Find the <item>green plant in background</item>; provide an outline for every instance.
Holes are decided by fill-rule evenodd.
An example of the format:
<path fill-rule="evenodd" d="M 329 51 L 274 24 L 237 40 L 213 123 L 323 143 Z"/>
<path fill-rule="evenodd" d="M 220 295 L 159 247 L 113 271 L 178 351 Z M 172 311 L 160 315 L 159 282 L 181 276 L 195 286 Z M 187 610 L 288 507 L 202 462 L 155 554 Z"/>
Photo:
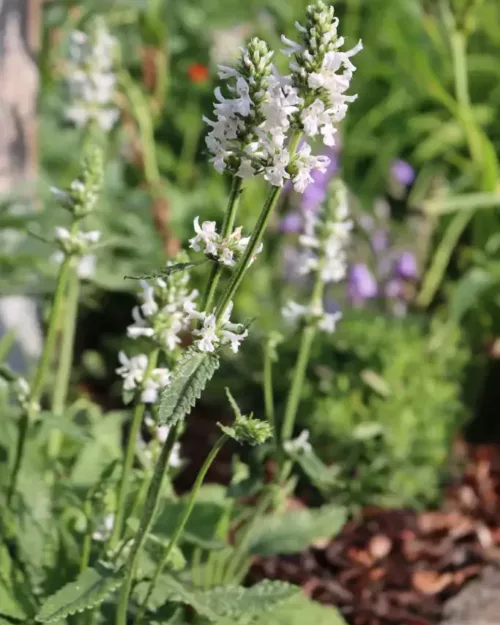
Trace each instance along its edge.
<path fill-rule="evenodd" d="M 334 367 L 325 359 L 316 372 L 316 383 L 321 391 L 308 399 L 307 418 L 301 418 L 301 426 L 309 429 L 311 442 L 322 460 L 331 466 L 332 481 L 319 487 L 323 493 L 335 494 L 348 505 L 356 507 L 372 503 L 390 506 L 422 506 L 436 503 L 446 473 L 453 442 L 463 424 L 465 415 L 461 399 L 460 385 L 466 360 L 466 352 L 461 344 L 459 332 L 436 320 L 430 328 L 421 320 L 411 318 L 397 319 L 380 316 L 359 315 L 346 318 L 339 328 L 334 345 Z"/>

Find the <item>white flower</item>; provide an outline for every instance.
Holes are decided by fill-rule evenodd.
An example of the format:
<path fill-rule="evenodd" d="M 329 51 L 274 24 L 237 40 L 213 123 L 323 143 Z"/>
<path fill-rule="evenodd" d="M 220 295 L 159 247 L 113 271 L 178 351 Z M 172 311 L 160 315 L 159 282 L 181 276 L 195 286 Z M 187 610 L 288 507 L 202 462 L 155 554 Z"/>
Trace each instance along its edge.
<path fill-rule="evenodd" d="M 199 217 L 194 218 L 194 227 L 196 234 L 196 236 L 189 240 L 190 247 L 196 251 L 201 251 L 201 244 L 203 244 L 204 248 L 203 250 L 205 254 L 215 255 L 217 250 L 215 243 L 218 241 L 219 236 L 216 230 L 216 222 L 208 221 L 203 222 L 202 226 L 199 225 Z"/>
<path fill-rule="evenodd" d="M 328 157 L 324 155 L 320 155 L 316 156 L 311 154 L 311 147 L 306 143 L 304 143 L 299 150 L 294 160 L 294 165 L 297 171 L 293 176 L 292 179 L 295 191 L 303 193 L 306 188 L 313 180 L 311 172 L 316 169 L 324 173 L 330 161 Z"/>
<path fill-rule="evenodd" d="M 240 324 L 235 324 L 230 321 L 230 317 L 234 303 L 230 302 L 225 311 L 219 323 L 217 323 L 215 312 L 209 315 L 193 310 L 189 310 L 189 318 L 194 318 L 202 323 L 201 328 L 193 330 L 193 336 L 199 337 L 194 343 L 199 350 L 203 352 L 214 352 L 219 345 L 230 345 L 233 352 L 237 352 L 241 343 L 248 335 L 248 331 Z"/>
<path fill-rule="evenodd" d="M 94 121 L 105 131 L 111 130 L 119 115 L 119 111 L 112 105 L 117 81 L 114 71 L 113 55 L 117 44 L 115 39 L 108 33 L 103 23 L 99 21 L 90 36 L 78 31 L 72 33 L 70 39 L 70 60 L 68 64 L 67 81 L 72 101 L 65 116 L 77 126 L 86 126 L 89 122 Z"/>
<path fill-rule="evenodd" d="M 234 266 L 244 252 L 250 240 L 250 237 L 242 237 L 242 228 L 238 227 L 227 237 L 223 239 L 217 231 L 215 222 L 203 222 L 202 226 L 199 225 L 199 216 L 194 219 L 194 228 L 197 235 L 190 240 L 191 247 L 197 251 L 201 251 L 204 245 L 203 252 L 207 255 L 225 265 L 230 267 Z M 262 245 L 260 245 L 251 261 L 253 261 L 258 253 L 262 250 Z"/>
<path fill-rule="evenodd" d="M 294 301 L 288 301 L 282 309 L 282 314 L 285 321 L 293 325 L 299 320 L 306 317 L 309 312 L 307 306 L 302 305 Z"/>
<path fill-rule="evenodd" d="M 87 255 L 80 258 L 78 262 L 77 269 L 77 274 L 80 279 L 89 279 L 95 274 L 96 268 L 96 257 L 93 255 Z"/>
<path fill-rule="evenodd" d="M 295 439 L 292 439 L 283 443 L 283 446 L 286 452 L 291 454 L 300 453 L 306 453 L 312 451 L 312 447 L 309 441 L 310 434 L 308 430 L 303 430 L 299 436 Z"/>
<path fill-rule="evenodd" d="M 284 183 L 284 180 L 290 178 L 290 176 L 286 169 L 289 162 L 289 155 L 288 151 L 277 151 L 270 166 L 265 167 L 264 174 L 264 178 L 273 186 L 281 187 Z"/>
<path fill-rule="evenodd" d="M 318 328 L 323 331 L 330 334 L 336 332 L 336 326 L 338 322 L 342 317 L 342 312 L 338 311 L 334 313 L 323 313 L 323 315 L 320 319 L 318 324 Z"/>
<path fill-rule="evenodd" d="M 122 351 L 120 351 L 118 357 L 122 367 L 116 368 L 116 373 L 124 379 L 123 389 L 127 391 L 135 390 L 143 382 L 144 376 L 148 363 L 148 359 L 146 355 L 142 354 L 128 358 L 126 354 Z"/>
<path fill-rule="evenodd" d="M 185 310 L 185 306 L 196 308 L 194 300 L 198 295 L 198 291 L 188 289 L 189 277 L 187 271 L 182 273 L 172 274 L 163 279 L 157 279 L 151 284 L 146 281 L 141 281 L 142 291 L 139 296 L 141 301 L 140 307 L 134 307 L 132 311 L 134 323 L 127 327 L 127 335 L 134 339 L 142 337 L 153 339 L 158 345 L 167 351 L 172 352 L 181 342 L 181 333 L 188 328 L 190 319 Z"/>
<path fill-rule="evenodd" d="M 115 516 L 112 512 L 100 520 L 96 528 L 92 534 L 92 538 L 97 541 L 102 542 L 106 541 L 110 536 L 114 526 Z"/>

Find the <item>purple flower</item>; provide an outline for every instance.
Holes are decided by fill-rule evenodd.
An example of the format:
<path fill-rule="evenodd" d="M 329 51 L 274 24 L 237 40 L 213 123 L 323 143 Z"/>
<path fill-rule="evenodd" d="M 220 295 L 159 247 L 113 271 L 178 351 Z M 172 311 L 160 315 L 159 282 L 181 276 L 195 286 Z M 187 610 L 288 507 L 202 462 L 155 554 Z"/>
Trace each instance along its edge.
<path fill-rule="evenodd" d="M 278 226 L 278 230 L 283 233 L 288 234 L 295 234 L 301 232 L 303 228 L 303 218 L 299 213 L 295 212 L 291 212 L 283 217 Z"/>
<path fill-rule="evenodd" d="M 387 230 L 383 229 L 379 229 L 374 232 L 371 238 L 372 247 L 375 253 L 380 253 L 387 249 L 389 242 L 389 234 Z"/>
<path fill-rule="evenodd" d="M 333 148 L 323 153 L 331 160 L 324 173 L 314 169 L 312 173 L 313 182 L 307 186 L 302 196 L 301 208 L 305 211 L 313 211 L 317 210 L 326 198 L 328 185 L 331 178 L 338 169 L 338 159 L 337 152 Z"/>
<path fill-rule="evenodd" d="M 391 279 L 385 286 L 385 296 L 391 299 L 402 297 L 403 293 L 403 285 L 399 279 Z"/>
<path fill-rule="evenodd" d="M 415 179 L 415 171 L 411 165 L 407 162 L 403 160 L 399 159 L 392 163 L 391 170 L 391 174 L 394 179 L 402 185 L 406 187 L 411 185 Z"/>
<path fill-rule="evenodd" d="M 369 268 L 363 263 L 356 263 L 350 267 L 348 278 L 348 296 L 351 301 L 355 303 L 359 303 L 366 299 L 376 297 L 378 290 L 377 283 Z"/>
<path fill-rule="evenodd" d="M 397 275 L 401 278 L 409 280 L 415 279 L 418 275 L 418 270 L 416 257 L 413 253 L 409 251 L 405 251 L 400 254 L 397 259 L 395 265 L 395 270 Z"/>

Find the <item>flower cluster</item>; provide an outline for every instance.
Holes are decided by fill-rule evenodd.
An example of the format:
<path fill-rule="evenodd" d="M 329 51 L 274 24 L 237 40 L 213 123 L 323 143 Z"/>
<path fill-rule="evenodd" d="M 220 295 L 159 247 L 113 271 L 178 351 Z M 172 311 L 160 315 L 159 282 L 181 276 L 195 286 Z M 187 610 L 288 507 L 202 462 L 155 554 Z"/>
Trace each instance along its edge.
<path fill-rule="evenodd" d="M 94 275 L 96 266 L 96 259 L 94 255 L 84 253 L 87 251 L 100 240 L 101 234 L 99 231 L 94 231 L 84 232 L 78 231 L 73 234 L 64 227 L 55 227 L 55 240 L 60 249 L 52 255 L 52 260 L 60 265 L 66 257 L 73 256 L 78 257 L 77 270 L 78 276 L 82 279 L 89 279 Z"/>
<path fill-rule="evenodd" d="M 247 49 L 243 49 L 237 68 L 219 65 L 219 78 L 230 81 L 227 88 L 231 97 L 224 97 L 220 88 L 215 89 L 216 104 L 214 106 L 215 121 L 203 118 L 212 128 L 206 139 L 207 146 L 212 155 L 213 166 L 220 172 L 227 170 L 244 178 L 254 175 L 252 160 L 263 147 L 258 130 L 265 120 L 263 105 L 268 92 L 272 69 L 271 62 L 272 55 L 265 42 L 255 38 L 250 41 Z"/>
<path fill-rule="evenodd" d="M 309 137 L 321 136 L 325 145 L 332 147 L 335 143 L 336 127 L 345 117 L 349 103 L 356 99 L 356 95 L 346 96 L 355 68 L 349 59 L 362 49 L 361 41 L 351 50 L 343 52 L 339 50 L 344 44 L 344 38 L 338 36 L 338 19 L 334 14 L 334 8 L 320 1 L 307 7 L 305 26 L 296 24 L 300 39 L 299 44 L 283 36 L 282 41 L 288 46 L 284 53 L 292 57 L 290 67 L 292 80 L 303 103 L 299 113 L 301 126 L 305 135 Z"/>
<path fill-rule="evenodd" d="M 141 390 L 141 402 L 149 404 L 154 404 L 158 397 L 158 391 L 167 385 L 170 379 L 171 374 L 169 370 L 165 368 L 155 368 L 146 376 L 148 365 L 148 357 L 144 354 L 140 354 L 129 358 L 122 350 L 119 354 L 120 367 L 116 369 L 116 373 L 124 379 L 123 387 L 124 391 L 130 391 Z"/>
<path fill-rule="evenodd" d="M 254 38 L 244 50 L 237 68 L 221 66 L 219 76 L 234 83 L 228 87 L 233 97 L 227 98 L 216 88 L 215 121 L 205 120 L 212 128 L 206 140 L 215 168 L 221 172 L 226 170 L 242 178 L 248 178 L 260 174 L 273 186 L 282 187 L 286 180 L 291 180 L 296 191 L 302 193 L 313 180 L 313 171 L 325 172 L 329 163 L 328 156 L 313 156 L 310 146 L 304 142 L 295 155 L 289 148 L 296 133 L 303 133 L 309 137 L 321 135 L 326 145 L 333 146 L 336 126 L 345 116 L 348 104 L 357 97 L 346 95 L 355 68 L 349 59 L 361 49 L 361 43 L 349 51 L 340 53 L 339 49 L 343 44 L 343 38 L 337 36 L 338 19 L 334 17 L 333 9 L 320 2 L 308 8 L 306 28 L 297 24 L 302 40 L 301 44 L 282 38 L 289 48 L 284 52 L 294 57 L 290 65 L 291 75 L 281 77 L 271 63 L 272 55 L 264 42 Z"/>
<path fill-rule="evenodd" d="M 186 302 L 185 309 L 188 315 L 187 319 L 195 319 L 200 323 L 200 328 L 193 331 L 193 336 L 198 337 L 194 344 L 201 352 L 214 352 L 217 347 L 221 346 L 230 345 L 233 352 L 238 352 L 240 344 L 247 337 L 248 332 L 242 324 L 235 324 L 230 322 L 230 317 L 234 303 L 231 302 L 226 309 L 219 322 L 214 312 L 210 314 L 196 311 L 194 304 L 191 302 Z"/>
<path fill-rule="evenodd" d="M 108 32 L 105 25 L 102 21 L 97 21 L 90 35 L 77 30 L 71 34 L 70 47 L 70 59 L 67 79 L 71 97 L 72 103 L 67 112 L 68 119 L 78 126 L 85 126 L 91 122 L 97 123 L 103 130 L 108 131 L 112 128 L 119 116 L 118 111 L 112 104 L 116 83 L 116 77 L 114 71 L 114 55 L 117 44 L 116 40 Z"/>
<path fill-rule="evenodd" d="M 216 232 L 216 223 L 212 221 L 206 221 L 199 225 L 199 216 L 194 219 L 194 228 L 196 235 L 189 241 L 190 247 L 196 251 L 203 250 L 204 254 L 227 266 L 233 267 L 239 258 L 244 252 L 250 240 L 250 237 L 242 237 L 241 233 L 242 229 L 241 227 L 236 228 L 227 238 L 222 238 L 220 234 Z M 263 245 L 261 244 L 256 251 L 256 255 L 252 258 L 252 262 L 255 260 L 255 256 L 262 251 Z"/>
<path fill-rule="evenodd" d="M 189 275 L 186 271 L 167 274 L 165 278 L 156 278 L 151 285 L 146 280 L 141 281 L 142 291 L 140 295 L 141 304 L 133 309 L 132 314 L 134 323 L 128 327 L 127 333 L 130 338 L 146 337 L 152 340 L 160 347 L 168 352 L 173 352 L 181 342 L 181 333 L 190 327 L 189 319 L 185 312 L 185 305 L 192 305 L 199 292 L 189 289 Z"/>
<path fill-rule="evenodd" d="M 282 314 L 285 321 L 291 325 L 296 325 L 302 321 L 315 324 L 318 329 L 324 332 L 331 334 L 335 332 L 337 323 L 341 319 L 342 314 L 339 310 L 331 313 L 324 310 L 323 306 L 319 304 L 315 306 L 306 306 L 291 300 L 282 308 Z"/>
<path fill-rule="evenodd" d="M 370 245 L 370 250 L 375 262 L 368 264 L 359 260 L 350 266 L 348 274 L 348 288 L 347 293 L 350 303 L 357 307 L 364 306 L 370 300 L 377 298 L 381 301 L 385 299 L 386 306 L 397 316 L 403 316 L 406 312 L 410 301 L 414 293 L 414 286 L 419 276 L 419 270 L 416 256 L 411 250 L 399 244 L 390 227 L 390 207 L 384 200 L 380 200 L 375 203 L 373 215 L 363 214 L 358 220 L 359 225 Z"/>
<path fill-rule="evenodd" d="M 323 284 L 340 282 L 345 278 L 347 270 L 346 248 L 349 241 L 352 228 L 352 221 L 348 218 L 347 191 L 340 181 L 335 181 L 332 185 L 332 197 L 328 206 L 322 211 L 316 213 L 311 211 L 304 213 L 304 219 L 305 225 L 303 234 L 299 238 L 302 249 L 298 270 L 301 275 L 314 274 L 319 281 Z M 319 329 L 324 332 L 333 333 L 341 316 L 340 311 L 336 310 L 332 312 L 325 310 L 324 303 L 320 300 L 306 306 L 290 300 L 282 309 L 282 313 L 286 321 L 293 324 L 303 321 L 314 324 Z"/>
<path fill-rule="evenodd" d="M 302 274 L 318 273 L 323 283 L 338 282 L 345 278 L 347 268 L 346 249 L 353 225 L 348 216 L 347 193 L 341 182 L 333 183 L 333 196 L 330 208 L 318 213 L 309 212 L 305 214 L 305 223 L 304 232 L 299 239 L 301 245 L 305 250 Z"/>

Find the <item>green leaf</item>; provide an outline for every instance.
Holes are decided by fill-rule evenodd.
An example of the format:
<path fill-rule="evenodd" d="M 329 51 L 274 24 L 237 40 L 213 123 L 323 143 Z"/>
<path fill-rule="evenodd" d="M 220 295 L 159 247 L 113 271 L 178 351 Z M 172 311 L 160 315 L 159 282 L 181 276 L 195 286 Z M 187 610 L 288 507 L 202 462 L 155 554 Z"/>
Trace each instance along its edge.
<path fill-rule="evenodd" d="M 270 614 L 252 621 L 252 625 L 303 625 L 307 624 L 322 625 L 346 625 L 346 622 L 337 609 L 331 607 L 327 607 L 313 601 L 303 596 L 291 600 Z M 232 625 L 231 621 L 227 620 L 217 622 L 217 625 Z"/>
<path fill-rule="evenodd" d="M 212 261 L 209 259 L 203 259 L 203 260 L 187 262 L 183 262 L 165 266 L 165 267 L 155 272 L 138 276 L 125 276 L 125 279 L 144 280 L 159 278 L 164 278 L 174 273 L 187 270 L 194 266 L 205 264 Z"/>
<path fill-rule="evenodd" d="M 257 615 L 271 611 L 284 602 L 289 600 L 300 592 L 299 588 L 285 582 L 265 580 L 250 588 L 239 586 L 219 586 L 209 590 L 199 590 L 190 583 L 182 581 L 172 575 L 163 575 L 161 582 L 166 600 L 185 604 L 192 607 L 201 615 L 213 621 L 226 616 L 236 620 L 244 616 Z"/>
<path fill-rule="evenodd" d="M 481 295 L 495 283 L 494 277 L 491 273 L 480 268 L 473 268 L 461 279 L 451 298 L 450 305 L 450 309 L 451 315 L 455 321 L 459 321 L 467 312 L 477 304 Z"/>
<path fill-rule="evenodd" d="M 219 357 L 215 354 L 200 352 L 191 348 L 187 353 L 177 368 L 171 381 L 162 393 L 158 419 L 160 424 L 174 425 L 189 413 L 204 389 L 218 368 L 220 363 Z"/>
<path fill-rule="evenodd" d="M 88 568 L 73 582 L 66 585 L 46 600 L 36 617 L 37 622 L 48 623 L 53 622 L 73 614 L 82 612 L 98 605 L 120 586 L 123 580 L 122 570 L 117 571 L 106 567 L 102 564 L 98 564 L 95 568 Z"/>
<path fill-rule="evenodd" d="M 270 555 L 298 553 L 309 546 L 317 540 L 331 538 L 341 529 L 346 520 L 346 509 L 336 505 L 326 505 L 320 508 L 289 511 L 281 515 L 270 515 L 261 519 L 252 533 L 249 548 L 251 554 L 266 556 Z"/>
<path fill-rule="evenodd" d="M 292 460 L 298 463 L 299 465 L 314 485 L 321 491 L 327 491 L 333 487 L 338 481 L 338 476 L 340 469 L 338 465 L 328 466 L 317 456 L 313 449 L 288 453 Z"/>

